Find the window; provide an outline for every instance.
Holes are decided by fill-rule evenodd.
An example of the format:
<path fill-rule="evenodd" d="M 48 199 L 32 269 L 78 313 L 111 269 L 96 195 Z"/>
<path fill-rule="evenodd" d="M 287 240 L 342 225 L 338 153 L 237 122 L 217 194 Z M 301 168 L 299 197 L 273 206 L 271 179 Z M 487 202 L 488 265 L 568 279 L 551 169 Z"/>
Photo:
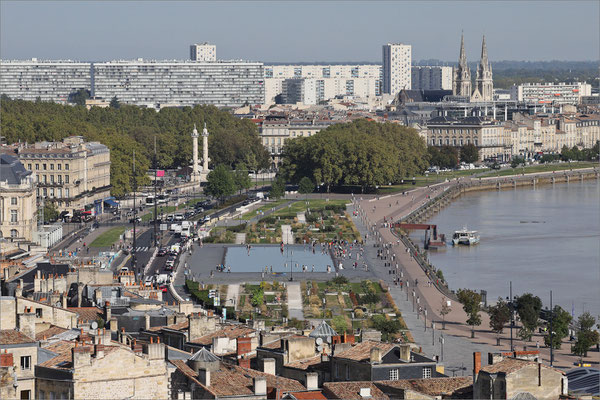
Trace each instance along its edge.
<path fill-rule="evenodd" d="M 18 211 L 16 210 L 11 210 L 11 222 L 18 222 L 18 213 L 17 215 Z"/>
<path fill-rule="evenodd" d="M 59 184 L 63 183 L 62 182 L 62 175 L 57 175 L 57 179 Z"/>
<path fill-rule="evenodd" d="M 17 238 L 18 236 L 18 231 L 16 229 L 12 229 L 10 232 L 11 236 L 11 238 Z"/>
<path fill-rule="evenodd" d="M 38 170 L 39 170 L 39 164 L 36 163 L 35 165 L 35 169 Z"/>
<path fill-rule="evenodd" d="M 69 175 L 65 175 L 65 183 L 68 184 L 69 182 Z"/>
<path fill-rule="evenodd" d="M 54 183 L 54 175 L 51 175 L 50 178 L 50 182 L 53 183 Z"/>
<path fill-rule="evenodd" d="M 399 374 L 399 370 L 397 369 L 391 369 L 389 372 L 389 380 L 398 380 Z"/>
<path fill-rule="evenodd" d="M 32 165 L 30 162 L 28 165 L 28 170 L 32 170 Z"/>
<path fill-rule="evenodd" d="M 47 183 L 47 175 L 43 175 L 43 182 L 44 184 Z"/>
<path fill-rule="evenodd" d="M 431 378 L 432 368 L 430 367 L 424 367 L 422 376 L 424 379 L 429 378 Z"/>
<path fill-rule="evenodd" d="M 41 308 L 36 308 L 36 317 L 41 318 L 43 315 L 43 309 Z"/>
<path fill-rule="evenodd" d="M 60 170 L 62 169 L 62 164 L 57 164 L 57 169 Z"/>
<path fill-rule="evenodd" d="M 20 392 L 20 399 L 23 400 L 29 400 L 31 397 L 30 390 L 23 390 L 21 391 Z"/>
<path fill-rule="evenodd" d="M 43 170 L 47 170 L 47 164 L 44 163 L 43 166 Z"/>
<path fill-rule="evenodd" d="M 69 170 L 69 164 L 65 164 L 65 170 Z"/>
<path fill-rule="evenodd" d="M 27 370 L 31 369 L 31 356 L 21 356 L 20 360 L 21 370 Z"/>
<path fill-rule="evenodd" d="M 50 170 L 54 170 L 54 164 L 50 164 Z"/>
<path fill-rule="evenodd" d="M 17 198 L 15 197 L 11 197 L 11 205 L 17 205 Z"/>
<path fill-rule="evenodd" d="M 69 195 L 69 188 L 65 188 L 65 197 L 67 197 L 68 199 Z"/>

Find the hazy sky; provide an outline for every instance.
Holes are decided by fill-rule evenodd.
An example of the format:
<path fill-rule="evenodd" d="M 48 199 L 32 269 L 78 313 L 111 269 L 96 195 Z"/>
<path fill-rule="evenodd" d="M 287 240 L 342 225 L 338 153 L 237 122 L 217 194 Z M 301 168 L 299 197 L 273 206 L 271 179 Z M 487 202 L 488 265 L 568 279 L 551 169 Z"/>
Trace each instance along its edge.
<path fill-rule="evenodd" d="M 432 58 L 455 61 L 458 57 L 460 34 L 464 29 L 468 60 L 473 61 L 479 58 L 482 34 L 486 35 L 490 60 L 596 60 L 600 58 L 600 9 L 598 1 L 438 1 L 350 1 L 313 2 L 309 1 L 235 1 L 229 2 L 191 1 L 29 1 L 1 1 L 0 57 L 4 59 L 74 59 L 87 61 L 137 58 L 164 59 L 184 59 L 189 57 L 189 44 L 206 41 L 217 45 L 217 57 L 221 59 L 243 59 L 268 62 L 317 61 L 381 61 L 381 44 L 392 42 L 412 44 L 413 61 Z"/>

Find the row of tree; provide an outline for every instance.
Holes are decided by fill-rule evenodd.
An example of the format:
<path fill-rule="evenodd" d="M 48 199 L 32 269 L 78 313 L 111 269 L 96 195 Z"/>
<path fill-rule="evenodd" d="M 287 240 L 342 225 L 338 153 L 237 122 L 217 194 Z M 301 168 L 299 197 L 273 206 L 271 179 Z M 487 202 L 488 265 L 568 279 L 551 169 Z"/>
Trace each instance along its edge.
<path fill-rule="evenodd" d="M 195 123 L 201 129 L 205 122 L 209 131 L 209 154 L 211 167 L 221 164 L 238 169 L 242 163 L 249 170 L 265 169 L 270 163 L 270 156 L 260 141 L 257 127 L 251 120 L 234 118 L 230 113 L 212 106 L 201 106 L 177 108 L 165 108 L 157 112 L 151 109 L 119 104 L 118 99 L 113 99 L 109 108 L 93 107 L 89 110 L 82 106 L 63 105 L 51 102 L 12 100 L 3 95 L 0 101 L 2 112 L 0 128 L 7 142 L 12 143 L 18 142 L 59 141 L 68 136 L 80 135 L 89 141 L 98 141 L 108 146 L 111 151 L 111 173 L 112 195 L 119 196 L 130 191 L 132 182 L 130 177 L 132 154 L 135 149 L 136 157 L 137 184 L 148 183 L 145 173 L 151 167 L 154 150 L 154 139 L 157 144 L 157 159 L 159 168 L 174 169 L 190 165 L 192 156 L 192 141 L 190 135 Z M 85 94 L 79 93 L 77 97 L 79 103 L 85 100 Z"/>
<path fill-rule="evenodd" d="M 502 333 L 506 325 L 511 323 L 511 313 L 516 312 L 522 325 L 517 335 L 524 341 L 530 341 L 536 328 L 540 326 L 539 322 L 542 309 L 542 300 L 528 292 L 516 298 L 513 302 L 509 303 L 499 297 L 497 304 L 489 307 L 487 311 L 490 317 L 490 328 L 498 335 Z M 579 316 L 575 325 L 576 329 L 576 341 L 572 349 L 573 353 L 579 356 L 585 356 L 590 347 L 600 342 L 599 331 L 593 330 L 596 320 L 588 311 Z M 552 321 L 551 332 L 547 328 L 543 338 L 546 345 L 555 349 L 560 349 L 562 340 L 569 335 L 569 327 L 572 321 L 572 315 L 557 305 L 549 313 Z M 481 295 L 471 290 L 461 289 L 457 293 L 464 310 L 468 314 L 467 324 L 472 327 L 472 337 L 474 337 L 474 327 L 481 325 Z M 448 313 L 448 309 L 439 311 L 444 315 Z"/>
<path fill-rule="evenodd" d="M 319 185 L 324 184 L 328 192 L 332 186 L 349 185 L 360 186 L 363 190 L 385 184 L 399 182 L 403 179 L 421 173 L 429 165 L 426 145 L 414 129 L 391 123 L 378 123 L 364 119 L 349 123 L 333 125 L 313 136 L 294 139 L 287 142 L 283 150 L 280 174 L 289 183 L 299 183 L 302 178 L 307 177 Z"/>

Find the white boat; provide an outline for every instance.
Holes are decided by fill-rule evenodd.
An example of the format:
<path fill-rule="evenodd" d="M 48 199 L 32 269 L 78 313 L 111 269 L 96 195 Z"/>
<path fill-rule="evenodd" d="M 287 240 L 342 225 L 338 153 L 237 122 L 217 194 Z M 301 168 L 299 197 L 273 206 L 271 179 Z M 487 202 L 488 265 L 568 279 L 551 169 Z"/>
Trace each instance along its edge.
<path fill-rule="evenodd" d="M 477 231 L 469 231 L 466 227 L 462 229 L 455 231 L 453 235 L 452 240 L 453 245 L 463 244 L 466 245 L 471 245 L 479 243 L 480 237 Z"/>

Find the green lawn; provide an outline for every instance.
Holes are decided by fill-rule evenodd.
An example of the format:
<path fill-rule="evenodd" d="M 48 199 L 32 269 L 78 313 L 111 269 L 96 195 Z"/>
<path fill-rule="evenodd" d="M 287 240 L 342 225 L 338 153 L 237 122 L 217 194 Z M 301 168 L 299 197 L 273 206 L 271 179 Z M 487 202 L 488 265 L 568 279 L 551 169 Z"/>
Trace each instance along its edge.
<path fill-rule="evenodd" d="M 256 209 L 250 211 L 242 215 L 242 219 L 247 221 L 260 214 L 258 213 L 260 212 L 265 212 L 269 210 L 274 207 L 280 206 L 280 205 L 285 203 L 289 200 L 281 199 L 276 201 L 267 203 L 264 205 Z"/>
<path fill-rule="evenodd" d="M 272 214 L 273 216 L 294 215 L 300 212 L 306 212 L 307 208 L 314 210 L 323 209 L 327 206 L 338 205 L 344 205 L 350 202 L 347 200 L 331 200 L 327 201 L 324 199 L 309 199 L 308 203 L 304 200 L 297 201 L 293 203 L 289 206 L 281 209 Z"/>
<path fill-rule="evenodd" d="M 546 164 L 533 165 L 524 167 L 512 168 L 501 170 L 494 170 L 479 176 L 482 177 L 489 177 L 504 176 L 536 173 L 542 172 L 557 171 L 586 168 L 597 167 L 599 163 L 589 162 L 571 162 L 573 163 Z"/>
<path fill-rule="evenodd" d="M 94 240 L 89 246 L 92 247 L 108 247 L 115 243 L 126 230 L 126 226 L 118 226 L 111 229 L 103 233 Z"/>
<path fill-rule="evenodd" d="M 419 175 L 415 177 L 416 184 L 414 186 L 411 179 L 402 184 L 387 186 L 380 186 L 377 193 L 384 194 L 389 194 L 434 184 L 445 181 L 446 179 L 451 180 L 455 178 L 469 176 L 486 170 L 484 169 L 477 169 L 475 170 L 461 170 L 436 173 L 430 173 L 426 175 Z"/>

